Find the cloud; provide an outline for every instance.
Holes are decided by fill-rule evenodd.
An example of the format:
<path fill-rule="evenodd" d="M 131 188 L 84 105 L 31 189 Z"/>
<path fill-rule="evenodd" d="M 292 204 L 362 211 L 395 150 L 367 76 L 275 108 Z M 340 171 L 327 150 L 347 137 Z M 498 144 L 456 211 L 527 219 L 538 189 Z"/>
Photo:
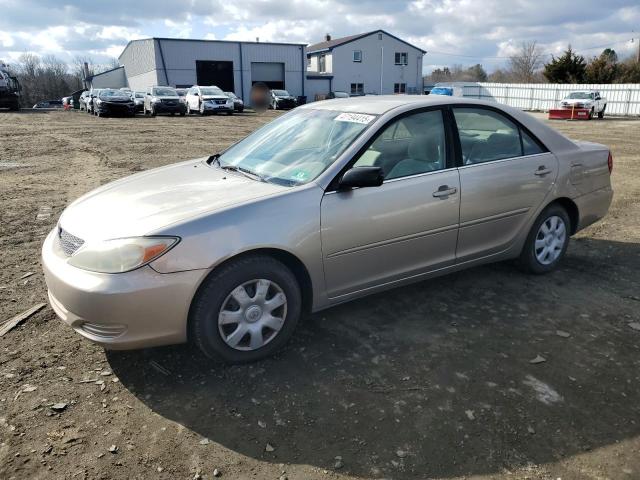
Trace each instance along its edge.
<path fill-rule="evenodd" d="M 114 0 L 88 3 L 84 0 L 62 0 L 55 2 L 44 0 L 0 0 L 0 58 L 16 58 L 21 52 L 30 51 L 40 54 L 53 53 L 67 60 L 76 55 L 95 55 L 98 62 L 119 54 L 129 40 L 154 36 L 196 38 L 270 41 L 300 43 L 317 43 L 329 32 L 334 38 L 382 28 L 426 50 L 425 67 L 458 64 L 466 65 L 482 63 L 489 71 L 502 65 L 522 41 L 536 40 L 547 56 L 560 53 L 569 43 L 584 56 L 596 55 L 608 45 L 624 56 L 632 54 L 636 44 L 629 41 L 640 24 L 640 5 L 637 0 L 583 0 L 576 2 L 548 0 L 247 0 L 238 3 L 221 0 Z"/>

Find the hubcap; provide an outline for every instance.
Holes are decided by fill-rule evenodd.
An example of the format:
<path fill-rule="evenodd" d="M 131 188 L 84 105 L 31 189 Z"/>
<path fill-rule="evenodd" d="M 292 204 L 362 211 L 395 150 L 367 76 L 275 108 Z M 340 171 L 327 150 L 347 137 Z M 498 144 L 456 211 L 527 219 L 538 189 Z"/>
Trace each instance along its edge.
<path fill-rule="evenodd" d="M 287 299 L 281 287 L 273 281 L 265 279 L 255 279 L 240 285 L 233 289 L 224 301 L 218 316 L 218 326 L 221 337 L 227 345 L 234 349 L 244 351 L 251 351 L 261 348 L 275 338 L 283 326 L 286 318 L 287 310 Z"/>
<path fill-rule="evenodd" d="M 556 216 L 551 216 L 542 223 L 537 233 L 534 248 L 536 259 L 543 265 L 549 265 L 558 259 L 562 252 L 566 239 L 566 228 L 564 220 L 560 217 Z"/>

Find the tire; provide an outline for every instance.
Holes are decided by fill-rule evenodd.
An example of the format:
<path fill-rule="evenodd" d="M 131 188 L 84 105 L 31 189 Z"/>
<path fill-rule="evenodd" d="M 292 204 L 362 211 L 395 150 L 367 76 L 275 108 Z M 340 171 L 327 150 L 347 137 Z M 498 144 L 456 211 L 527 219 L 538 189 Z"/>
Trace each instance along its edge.
<path fill-rule="evenodd" d="M 220 358 L 230 363 L 243 363 L 255 361 L 271 355 L 281 348 L 290 339 L 300 318 L 302 306 L 300 287 L 293 273 L 281 262 L 269 256 L 256 255 L 232 260 L 207 278 L 197 293 L 191 306 L 189 321 L 194 342 L 205 355 L 212 359 Z M 271 281 L 265 303 L 284 296 L 286 303 L 269 311 L 267 306 L 259 300 L 251 301 L 260 298 L 255 282 L 259 281 L 265 284 Z M 223 308 L 228 314 L 233 302 L 238 309 L 240 321 L 219 326 L 218 322 Z M 279 331 L 272 330 L 268 326 L 254 327 L 266 317 L 274 317 L 283 318 Z M 244 311 L 231 294 L 244 285 L 248 305 Z M 230 339 L 241 326 L 244 330 L 236 338 L 236 349 L 224 340 L 223 335 Z M 258 348 L 254 348 L 249 344 L 254 338 L 265 342 Z M 251 328 L 258 328 L 264 335 L 255 337 L 250 332 Z M 248 315 L 257 314 L 260 319 L 250 321 Z"/>
<path fill-rule="evenodd" d="M 205 113 L 204 104 L 203 102 L 200 102 L 199 107 L 199 114 L 202 116 L 204 116 L 206 112 Z"/>
<path fill-rule="evenodd" d="M 594 115 L 594 108 L 592 108 L 589 113 L 588 118 L 590 120 L 592 120 Z"/>
<path fill-rule="evenodd" d="M 598 112 L 598 118 L 603 120 L 605 111 L 606 107 L 606 104 L 605 104 L 600 112 Z"/>
<path fill-rule="evenodd" d="M 557 204 L 551 204 L 542 211 L 534 223 L 528 235 L 517 263 L 524 272 L 535 274 L 545 274 L 555 270 L 565 254 L 569 243 L 571 228 L 571 221 L 565 209 L 561 206 Z M 559 237 L 559 226 L 555 228 L 555 232 L 546 237 L 542 229 L 543 224 L 546 224 L 547 230 L 554 225 L 553 219 L 556 219 L 556 226 L 561 221 L 564 227 L 564 234 L 561 240 Z M 547 255 L 544 261 L 540 259 L 545 257 L 544 251 L 545 247 L 547 250 Z"/>

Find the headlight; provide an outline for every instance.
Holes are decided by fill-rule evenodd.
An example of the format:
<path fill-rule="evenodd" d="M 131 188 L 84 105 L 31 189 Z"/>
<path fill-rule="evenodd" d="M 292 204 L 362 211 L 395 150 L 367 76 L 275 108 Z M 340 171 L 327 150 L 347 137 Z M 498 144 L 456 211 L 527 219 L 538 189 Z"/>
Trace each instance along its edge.
<path fill-rule="evenodd" d="M 69 264 L 81 269 L 103 273 L 120 273 L 130 271 L 145 265 L 156 259 L 165 253 L 178 243 L 179 237 L 136 237 L 130 238 L 118 239 L 92 243 L 88 243 L 76 252 L 69 260 Z"/>
<path fill-rule="evenodd" d="M 161 102 L 161 99 L 156 97 L 152 97 L 151 102 L 153 103 L 157 103 Z"/>

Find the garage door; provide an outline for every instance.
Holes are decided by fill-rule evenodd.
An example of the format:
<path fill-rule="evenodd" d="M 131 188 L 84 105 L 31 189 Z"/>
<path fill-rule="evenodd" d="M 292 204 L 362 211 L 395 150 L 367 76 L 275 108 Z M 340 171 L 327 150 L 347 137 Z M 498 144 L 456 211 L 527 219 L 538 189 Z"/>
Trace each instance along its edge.
<path fill-rule="evenodd" d="M 271 89 L 285 89 L 284 76 L 284 63 L 270 62 L 251 62 L 251 77 L 252 85 L 259 82 L 266 84 Z"/>
<path fill-rule="evenodd" d="M 234 91 L 234 83 L 233 62 L 229 61 L 208 61 L 196 60 L 196 72 L 198 85 L 205 86 L 216 85 L 224 91 Z"/>

